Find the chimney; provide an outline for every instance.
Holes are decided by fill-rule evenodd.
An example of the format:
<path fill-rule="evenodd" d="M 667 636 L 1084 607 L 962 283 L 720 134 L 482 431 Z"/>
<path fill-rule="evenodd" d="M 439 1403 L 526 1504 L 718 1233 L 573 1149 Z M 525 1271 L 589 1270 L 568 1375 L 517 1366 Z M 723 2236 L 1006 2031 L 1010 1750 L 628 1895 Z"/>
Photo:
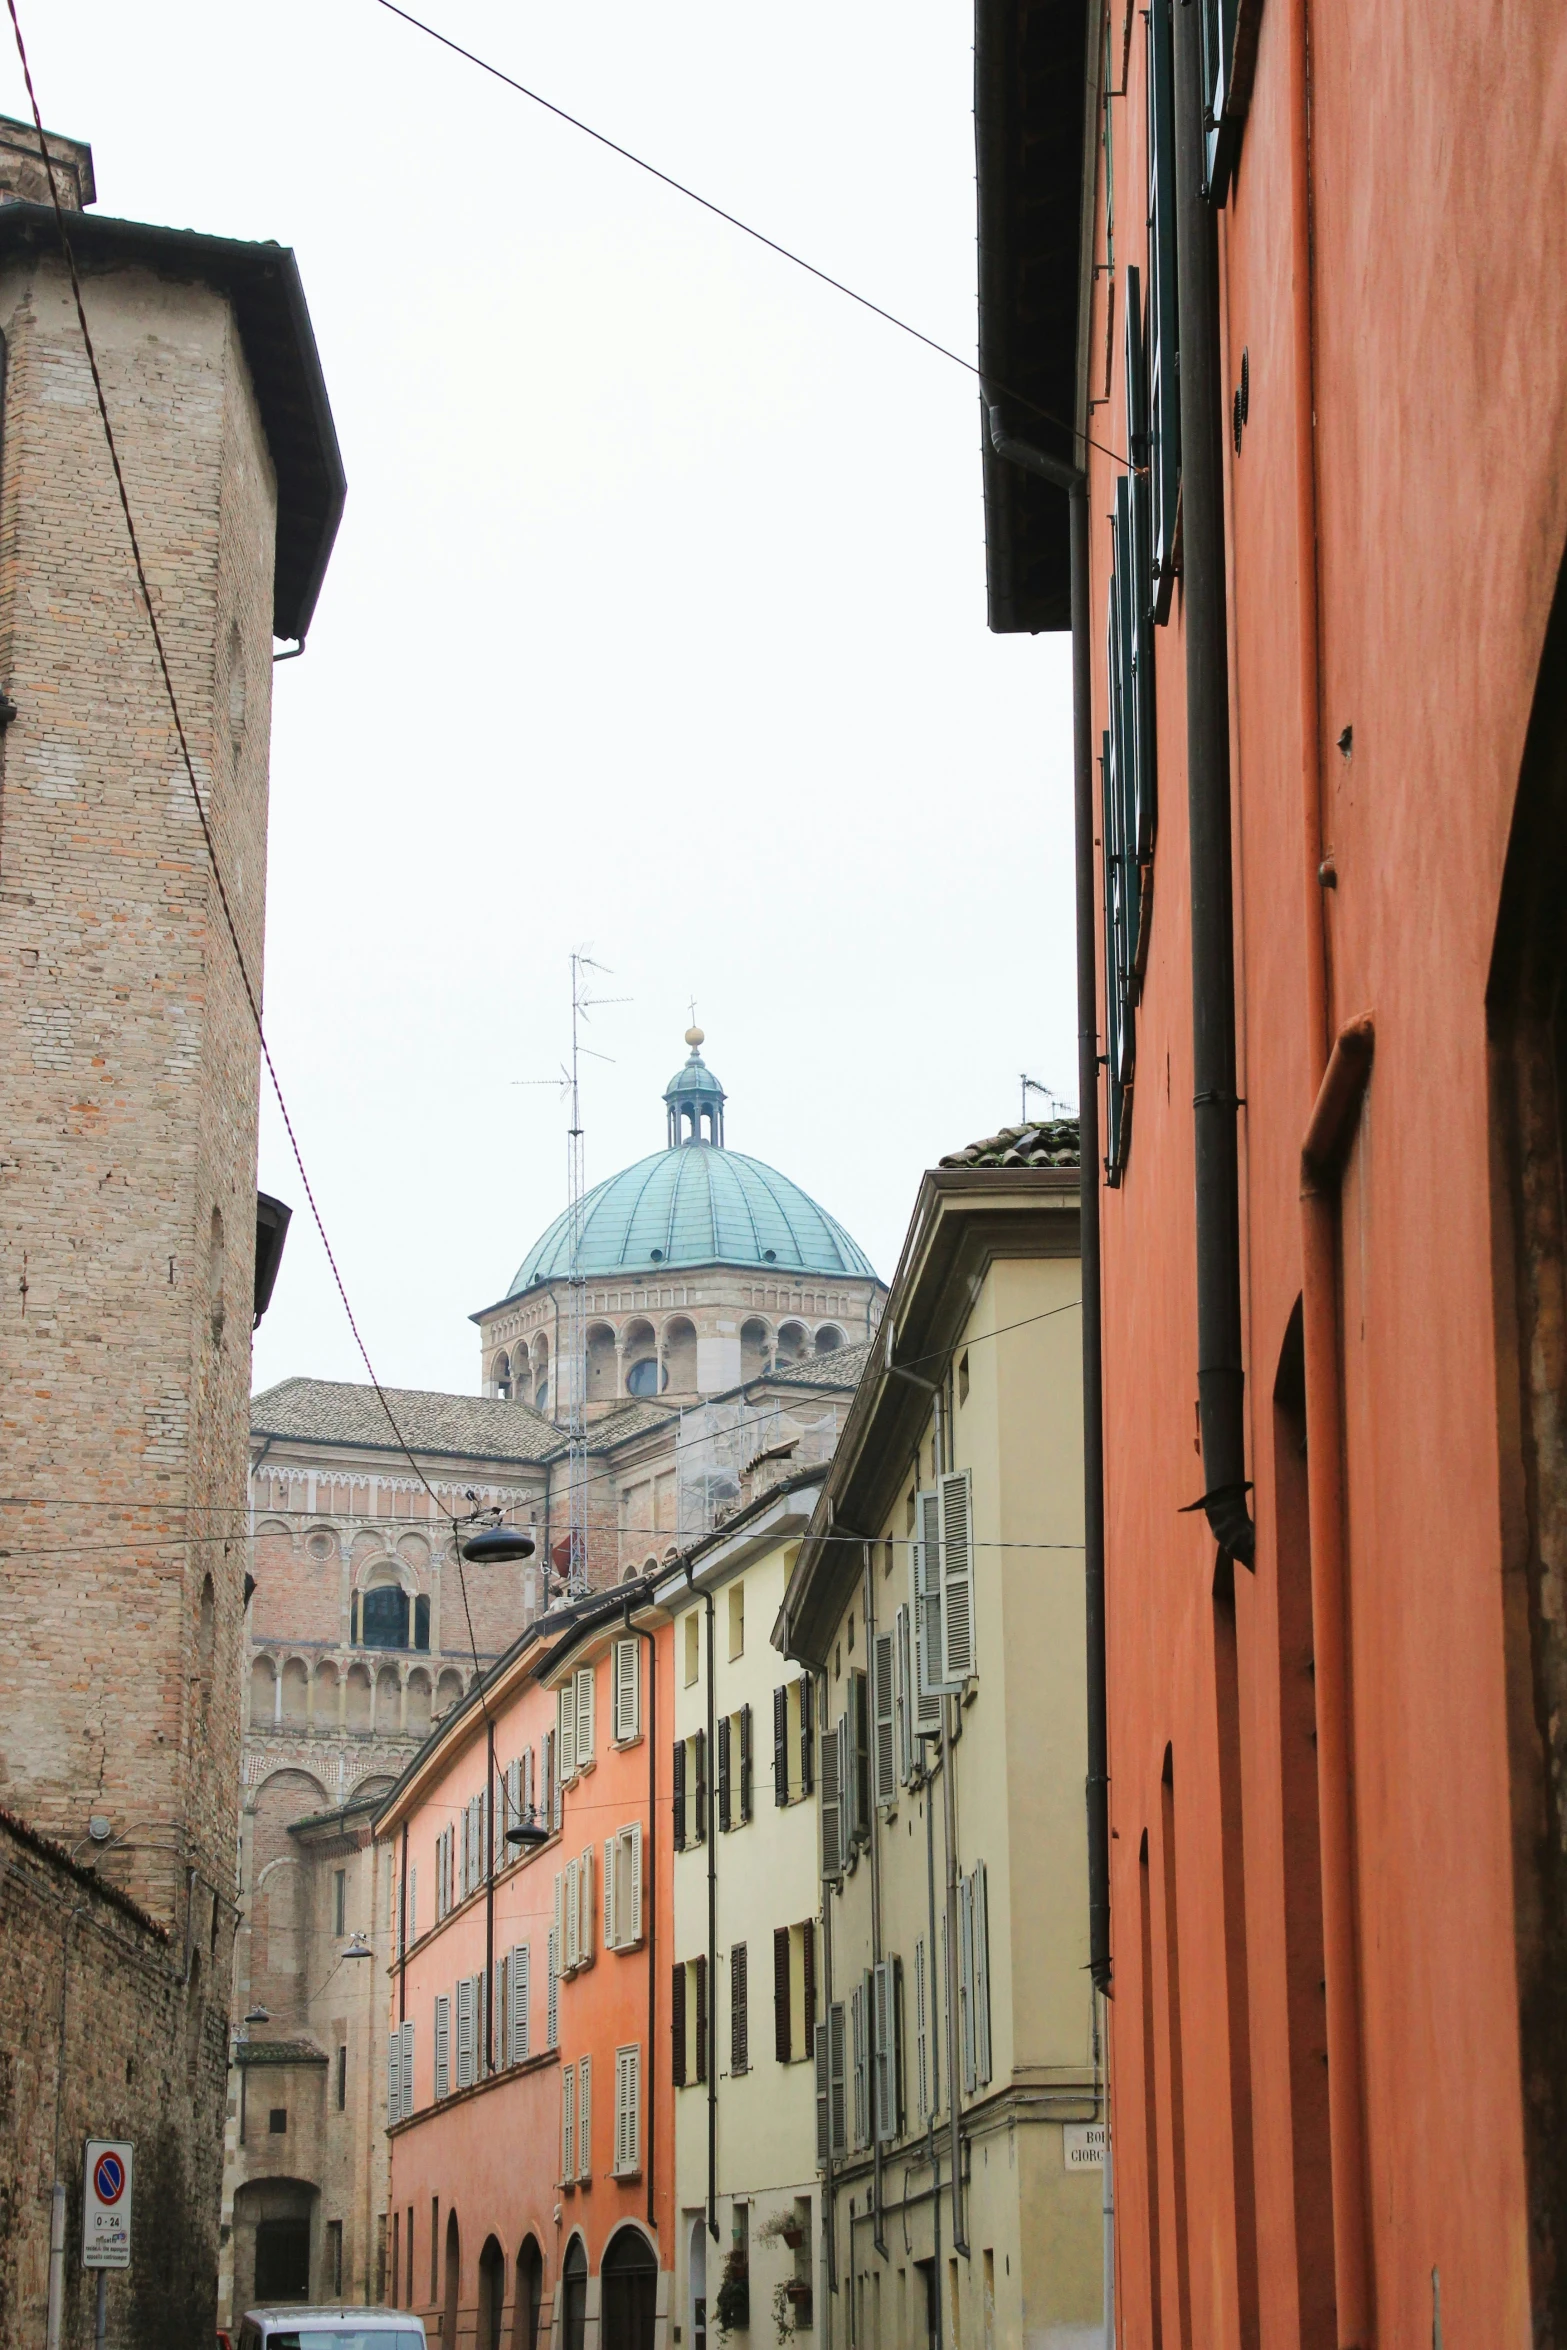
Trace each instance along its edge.
<path fill-rule="evenodd" d="M 32 124 L 0 115 L 0 203 L 27 202 L 48 206 L 52 203 L 49 176 L 40 153 L 37 131 Z M 96 200 L 90 144 L 48 132 L 48 154 L 53 165 L 55 190 L 62 210 L 79 212 Z"/>

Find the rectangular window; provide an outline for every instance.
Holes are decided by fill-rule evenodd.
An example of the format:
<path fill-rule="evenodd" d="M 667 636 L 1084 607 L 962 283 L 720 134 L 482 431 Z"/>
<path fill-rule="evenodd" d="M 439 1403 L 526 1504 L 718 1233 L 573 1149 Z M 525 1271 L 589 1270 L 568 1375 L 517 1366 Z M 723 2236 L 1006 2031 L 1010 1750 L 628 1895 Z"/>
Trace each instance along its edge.
<path fill-rule="evenodd" d="M 708 2078 L 709 2032 L 707 1962 L 705 1954 L 695 1960 L 692 1967 L 695 2015 L 695 2082 L 704 2085 Z"/>
<path fill-rule="evenodd" d="M 387 2128 L 394 2127 L 402 2117 L 400 2049 L 398 2032 L 394 2029 L 388 2041 L 387 2098 Z"/>
<path fill-rule="evenodd" d="M 590 1844 L 581 1855 L 578 1865 L 578 1917 L 577 1962 L 581 1967 L 592 1963 L 595 1945 L 594 1924 L 595 1919 L 594 1864 L 594 1847 Z"/>
<path fill-rule="evenodd" d="M 585 2054 L 578 2062 L 577 2070 L 578 2078 L 577 2146 L 578 2176 L 582 2183 L 590 2185 L 592 2178 L 592 2135 L 591 2058 Z"/>
<path fill-rule="evenodd" d="M 639 1947 L 643 1938 L 642 1903 L 642 1826 L 639 1820 L 623 1828 L 605 1842 L 604 1859 L 605 1947 L 628 1951 Z"/>
<path fill-rule="evenodd" d="M 561 2180 L 563 2185 L 573 2183 L 576 2178 L 576 2071 L 574 2065 L 568 2064 L 561 2069 Z"/>
<path fill-rule="evenodd" d="M 558 2047 L 559 2032 L 558 2027 L 559 1949 L 558 1930 L 552 1927 L 547 1938 L 547 1982 L 546 2047 L 552 2050 Z"/>
<path fill-rule="evenodd" d="M 914 1991 L 916 2038 L 916 2121 L 921 2128 L 926 2124 L 935 2108 L 935 2082 L 932 2066 L 934 2042 L 930 2001 L 932 1988 L 927 1943 L 923 1937 L 916 1940 L 914 1960 Z"/>
<path fill-rule="evenodd" d="M 903 2135 L 904 2119 L 902 2023 L 902 1962 L 896 1956 L 880 1961 L 873 1970 L 871 2009 L 875 2137 L 883 2144 L 891 2144 Z"/>
<path fill-rule="evenodd" d="M 676 2088 L 684 2087 L 688 2080 L 687 2039 L 687 1969 L 684 1963 L 676 1962 L 672 1969 L 671 1998 L 672 2080 Z"/>
<path fill-rule="evenodd" d="M 691 1609 L 684 1618 L 684 1686 L 691 1687 L 697 1683 L 700 1666 L 700 1617 L 698 1609 Z"/>
<path fill-rule="evenodd" d="M 849 1674 L 846 1720 L 849 1772 L 845 1790 L 845 1824 L 848 1840 L 868 1845 L 872 1810 L 869 1678 L 864 1672 L 854 1668 Z"/>
<path fill-rule="evenodd" d="M 698 1844 L 705 1843 L 708 1832 L 708 1802 L 707 1743 L 705 1730 L 698 1730 L 690 1742 L 691 1750 L 690 1776 L 694 1793 L 690 1841 Z"/>
<path fill-rule="evenodd" d="M 851 1992 L 850 2013 L 853 2071 L 853 2143 L 857 2150 L 870 2143 L 868 2091 L 869 1977 L 867 1972 Z"/>
<path fill-rule="evenodd" d="M 478 2024 L 476 1990 L 478 1978 L 468 1975 L 457 1982 L 456 1994 L 456 2084 L 459 2089 L 471 2086 L 477 2076 L 477 2040 Z"/>
<path fill-rule="evenodd" d="M 873 1751 L 874 1801 L 881 1808 L 895 1804 L 898 1790 L 895 1631 L 876 1632 L 872 1648 L 874 1723 Z"/>
<path fill-rule="evenodd" d="M 412 1944 L 417 1938 L 417 1895 L 418 1883 L 417 1866 L 409 1868 L 407 1882 L 406 1925 L 405 1929 L 407 1944 Z"/>
<path fill-rule="evenodd" d="M 940 1498 L 933 1487 L 917 1495 L 916 1534 L 911 1546 L 911 1610 L 913 1627 L 916 1701 L 915 1732 L 936 1732 L 941 1724 L 941 1699 L 948 1689 L 943 1672 L 940 1536 Z"/>
<path fill-rule="evenodd" d="M 774 1930 L 775 2060 L 786 2065 L 793 2059 L 792 1930 L 786 1926 Z"/>
<path fill-rule="evenodd" d="M 346 1920 L 347 1898 L 347 1873 L 345 1869 L 337 1869 L 333 1875 L 334 1936 L 341 1937 L 347 1932 Z"/>
<path fill-rule="evenodd" d="M 731 2032 L 731 2074 L 742 2075 L 749 2069 L 748 2044 L 747 1947 L 742 1941 L 732 1945 L 730 1954 Z"/>
<path fill-rule="evenodd" d="M 967 1469 L 945 1474 L 940 1481 L 943 1660 L 944 1679 L 957 1689 L 978 1671 L 975 1629 L 971 1475 Z"/>
<path fill-rule="evenodd" d="M 336 2052 L 336 2104 L 339 2111 L 346 2110 L 347 2068 L 347 2043 L 339 2043 Z"/>
<path fill-rule="evenodd" d="M 717 1806 L 718 1826 L 720 1833 L 727 1833 L 732 1825 L 732 1733 L 730 1716 L 722 1716 L 716 1726 L 717 1748 Z"/>
<path fill-rule="evenodd" d="M 908 1604 L 897 1607 L 894 1622 L 895 1679 L 895 1727 L 898 1777 L 900 1784 L 908 1784 L 914 1775 L 918 1758 L 914 1746 L 914 1721 L 911 1679 L 911 1619 Z"/>
<path fill-rule="evenodd" d="M 636 2176 L 640 2170 L 640 2044 L 621 2047 L 616 2052 L 615 2140 L 614 2163 L 616 2175 L 622 2177 Z"/>
<path fill-rule="evenodd" d="M 744 1579 L 738 1579 L 730 1584 L 727 1595 L 728 1641 L 728 1659 L 732 1662 L 742 1658 L 744 1651 Z"/>
<path fill-rule="evenodd" d="M 841 1761 L 843 1753 L 843 1726 L 842 1721 L 823 1737 L 821 1784 L 821 1841 L 823 1878 L 830 1882 L 842 1877 L 844 1870 L 844 1828 L 841 1780 Z"/>
<path fill-rule="evenodd" d="M 788 1685 L 778 1685 L 773 1692 L 773 1771 L 775 1807 L 782 1808 L 789 1804 L 791 1793 L 789 1718 L 790 1712 Z"/>
<path fill-rule="evenodd" d="M 595 1704 L 596 1670 L 593 1666 L 583 1666 L 574 1675 L 575 1693 L 575 1764 L 578 1772 L 593 1763 L 595 1754 Z"/>
<path fill-rule="evenodd" d="M 343 2278 L 343 2227 L 340 2219 L 327 2222 L 326 2264 L 331 2298 L 341 2302 Z"/>
<path fill-rule="evenodd" d="M 573 1681 L 569 1678 L 556 1691 L 557 1714 L 555 1738 L 560 1782 L 564 1785 L 570 1782 L 576 1772 L 576 1694 Z"/>
<path fill-rule="evenodd" d="M 683 1739 L 675 1739 L 673 1751 L 672 1791 L 673 1845 L 676 1852 L 685 1849 L 687 1842 L 687 1742 Z"/>

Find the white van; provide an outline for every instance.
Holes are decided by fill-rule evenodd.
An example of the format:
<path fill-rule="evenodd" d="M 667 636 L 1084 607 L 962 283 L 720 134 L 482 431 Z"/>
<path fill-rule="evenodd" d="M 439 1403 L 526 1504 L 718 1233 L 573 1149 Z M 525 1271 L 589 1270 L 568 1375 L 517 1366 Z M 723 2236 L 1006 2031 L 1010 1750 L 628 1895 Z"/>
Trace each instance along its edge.
<path fill-rule="evenodd" d="M 246 2311 L 239 2330 L 237 2350 L 428 2350 L 422 2318 L 412 2313 L 388 2308 L 335 2305 L 321 2307 L 288 2304 Z"/>

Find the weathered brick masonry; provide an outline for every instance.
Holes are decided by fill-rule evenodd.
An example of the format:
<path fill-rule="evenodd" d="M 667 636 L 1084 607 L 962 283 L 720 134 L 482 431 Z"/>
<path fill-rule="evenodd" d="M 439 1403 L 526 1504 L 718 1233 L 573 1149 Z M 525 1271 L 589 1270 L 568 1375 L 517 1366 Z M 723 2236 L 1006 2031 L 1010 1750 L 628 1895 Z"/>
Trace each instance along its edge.
<path fill-rule="evenodd" d="M 117 2339 L 165 2343 L 211 2331 L 215 2277 L 239 1767 L 259 1048 L 158 671 L 53 218 L 38 205 L 0 201 L 0 680 L 16 706 L 0 752 L 0 1631 L 8 1700 L 0 1725 L 0 1802 L 73 1858 L 16 1839 L 16 1894 L 0 1902 L 0 2043 L 24 2069 L 50 2046 L 67 1921 L 84 2029 L 65 2040 L 62 2135 L 38 2143 L 31 2111 L 4 2227 L 9 2275 L 0 2342 L 42 2340 L 51 2180 L 64 2176 L 77 2203 L 82 2135 L 137 2126 L 138 2280 Z M 292 255 L 74 214 L 71 229 L 102 378 L 188 740 L 246 964 L 259 990 L 263 944 L 272 636 L 306 627 L 341 502 L 341 474 Z M 76 1862 L 87 1851 L 135 1910 L 84 1893 Z M 156 2243 L 167 2285 L 155 2319 L 138 2271 Z"/>

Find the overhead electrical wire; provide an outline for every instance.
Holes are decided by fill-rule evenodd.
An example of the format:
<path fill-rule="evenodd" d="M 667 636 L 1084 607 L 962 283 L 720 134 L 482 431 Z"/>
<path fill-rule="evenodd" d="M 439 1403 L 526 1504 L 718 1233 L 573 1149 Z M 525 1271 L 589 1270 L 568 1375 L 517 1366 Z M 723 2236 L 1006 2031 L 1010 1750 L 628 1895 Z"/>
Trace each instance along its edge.
<path fill-rule="evenodd" d="M 1078 428 L 1025 394 L 984 374 L 978 365 L 915 326 L 577 116 L 392 0 L 376 0 L 376 4 L 414 29 L 723 222 L 974 377 L 989 393 L 1002 393 L 1044 421 L 1075 438 Z M 1146 471 L 1083 431 L 1085 444 L 1127 470 Z"/>

